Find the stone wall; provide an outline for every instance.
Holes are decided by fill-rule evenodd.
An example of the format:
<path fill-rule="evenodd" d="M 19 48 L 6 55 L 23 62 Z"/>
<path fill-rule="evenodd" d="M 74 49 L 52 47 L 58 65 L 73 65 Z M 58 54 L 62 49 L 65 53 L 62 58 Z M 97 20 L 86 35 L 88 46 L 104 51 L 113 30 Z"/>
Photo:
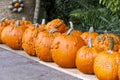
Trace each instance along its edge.
<path fill-rule="evenodd" d="M 21 19 L 22 17 L 26 17 L 28 20 L 33 21 L 34 14 L 35 6 L 35 0 L 23 0 L 24 2 L 25 7 L 24 8 L 22 11 L 23 12 L 17 13 L 16 11 L 16 13 L 11 11 L 11 10 L 8 9 L 9 2 L 13 0 L 0 0 L 0 19 L 4 17 L 7 17 L 9 19 Z"/>

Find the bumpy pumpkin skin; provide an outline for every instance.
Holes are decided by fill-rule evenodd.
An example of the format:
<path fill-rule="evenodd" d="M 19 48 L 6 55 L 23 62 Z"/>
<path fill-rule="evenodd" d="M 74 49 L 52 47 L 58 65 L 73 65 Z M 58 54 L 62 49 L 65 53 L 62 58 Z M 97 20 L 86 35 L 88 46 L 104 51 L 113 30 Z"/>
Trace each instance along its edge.
<path fill-rule="evenodd" d="M 102 49 L 105 50 L 107 50 L 111 47 L 110 43 L 111 45 L 110 41 L 110 38 L 108 37 L 112 37 L 114 40 L 114 46 L 113 50 L 116 51 L 118 51 L 120 48 L 120 41 L 119 37 L 111 33 L 111 34 L 106 35 L 108 34 L 102 34 L 96 37 L 96 38 L 93 43 L 94 46 L 98 46 Z"/>
<path fill-rule="evenodd" d="M 26 29 L 23 35 L 22 40 L 22 47 L 25 51 L 26 53 L 32 56 L 36 56 L 35 45 L 35 40 L 37 36 L 38 33 L 38 29 L 37 29 L 33 27 L 29 27 L 31 28 Z"/>
<path fill-rule="evenodd" d="M 89 74 L 93 74 L 94 72 L 94 70 L 93 66 L 95 57 L 101 52 L 101 49 L 100 49 L 96 47 L 94 47 L 88 48 L 88 46 L 84 46 L 82 47 L 77 51 L 76 60 L 76 65 L 79 70 L 84 73 Z"/>
<path fill-rule="evenodd" d="M 41 60 L 48 62 L 52 62 L 53 61 L 51 53 L 51 50 L 50 52 L 51 48 L 50 49 L 52 42 L 57 35 L 60 35 L 60 33 L 55 32 L 55 33 L 41 32 L 40 31 L 36 39 L 35 44 L 35 48 L 37 57 Z"/>
<path fill-rule="evenodd" d="M 94 64 L 94 70 L 95 74 L 99 80 L 119 80 L 118 77 L 118 67 L 120 63 L 120 54 L 117 52 L 109 53 L 105 51 L 104 51 L 99 54 L 98 55 L 95 59 Z"/>
<path fill-rule="evenodd" d="M 62 20 L 58 19 L 55 19 L 47 23 L 45 28 L 47 32 L 48 31 L 49 33 L 50 30 L 55 28 L 56 29 L 60 32 L 62 33 L 66 31 L 67 29 L 68 31 L 68 29 L 65 24 L 64 24 Z"/>
<path fill-rule="evenodd" d="M 119 64 L 118 74 L 119 80 L 120 80 L 120 66 Z"/>
<path fill-rule="evenodd" d="M 84 45 L 86 44 L 84 42 L 80 37 L 72 36 L 72 34 L 70 35 L 64 35 L 63 33 L 63 35 L 56 37 L 53 42 L 51 46 L 52 56 L 53 59 L 55 63 L 61 67 L 69 68 L 73 68 L 76 67 L 75 63 L 76 53 L 78 49 Z"/>
<path fill-rule="evenodd" d="M 81 37 L 85 42 L 87 46 L 89 38 L 90 38 L 94 39 L 92 41 L 93 43 L 95 39 L 98 35 L 98 33 L 96 32 L 91 32 L 93 33 L 87 32 L 85 32 L 81 34 Z"/>
<path fill-rule="evenodd" d="M 24 32 L 23 28 L 22 30 L 20 26 L 16 27 L 18 26 L 9 26 L 5 28 L 4 27 L 4 31 L 8 33 L 6 33 L 2 36 L 6 38 L 3 39 L 5 39 L 5 43 L 11 48 L 14 49 L 22 49 L 22 36 Z"/>
<path fill-rule="evenodd" d="M 1 39 L 1 35 L 2 31 L 7 25 L 5 22 L 1 22 L 0 25 L 0 43 L 3 43 Z"/>
<path fill-rule="evenodd" d="M 35 40 L 36 40 L 36 38 L 39 32 L 44 31 L 45 24 L 41 24 L 41 25 L 39 25 L 39 27 L 37 28 L 34 25 L 31 25 L 32 26 L 25 30 L 25 31 L 22 38 L 22 46 L 24 50 L 26 51 L 28 54 L 32 56 L 36 56 L 36 51 L 35 51 Z M 30 26 L 30 25 L 29 26 Z"/>
<path fill-rule="evenodd" d="M 8 20 L 8 19 L 4 21 L 6 24 L 8 26 L 15 23 L 17 21 L 15 20 Z"/>
<path fill-rule="evenodd" d="M 81 37 L 82 32 L 77 30 L 73 30 L 72 33 L 73 36 Z M 64 33 L 62 34 L 64 34 L 68 33 L 66 32 Z"/>
<path fill-rule="evenodd" d="M 1 33 L 1 39 L 2 43 L 6 43 L 6 39 L 7 41 L 6 36 L 8 36 L 7 32 L 8 34 L 10 31 L 10 29 L 8 29 L 4 28 Z"/>

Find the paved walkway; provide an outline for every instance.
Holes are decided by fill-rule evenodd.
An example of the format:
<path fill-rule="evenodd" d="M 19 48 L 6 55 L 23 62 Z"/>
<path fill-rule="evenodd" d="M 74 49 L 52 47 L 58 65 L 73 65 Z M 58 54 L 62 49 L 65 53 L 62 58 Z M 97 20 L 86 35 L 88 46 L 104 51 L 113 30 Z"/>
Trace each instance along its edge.
<path fill-rule="evenodd" d="M 19 55 L 10 51 L 0 48 L 0 80 L 80 80 L 80 79 L 73 77 L 69 75 L 53 69 L 43 65 L 37 62 L 27 58 Z"/>

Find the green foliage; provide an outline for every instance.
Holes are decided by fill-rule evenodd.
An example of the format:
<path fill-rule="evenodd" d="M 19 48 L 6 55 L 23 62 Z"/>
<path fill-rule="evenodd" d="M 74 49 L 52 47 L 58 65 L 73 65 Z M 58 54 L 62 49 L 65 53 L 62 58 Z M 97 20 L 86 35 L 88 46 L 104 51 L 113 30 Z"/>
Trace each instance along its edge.
<path fill-rule="evenodd" d="M 120 11 L 120 0 L 99 0 L 99 3 L 104 5 L 108 8 L 114 13 L 117 13 L 117 15 Z"/>
<path fill-rule="evenodd" d="M 70 20 L 73 21 L 74 25 L 75 25 L 75 29 L 80 29 L 78 30 L 87 31 L 91 25 L 92 26 L 93 26 L 97 32 L 101 33 L 105 30 L 108 30 L 108 32 L 112 32 L 118 35 L 120 35 L 120 20 L 119 20 L 120 18 L 119 13 L 120 1 L 118 0 L 44 0 L 45 2 L 45 9 L 46 7 L 48 21 L 49 21 L 56 18 L 60 18 L 63 19 L 68 25 L 68 23 Z"/>
<path fill-rule="evenodd" d="M 87 31 L 91 25 L 92 26 L 93 26 L 97 32 L 102 33 L 103 33 L 104 30 L 109 30 L 107 31 L 112 32 L 118 35 L 120 35 L 120 31 L 119 27 L 120 29 L 120 24 L 119 15 L 115 14 L 113 14 L 113 12 L 109 9 L 105 7 L 104 7 L 101 5 L 100 4 L 96 6 L 97 5 L 89 4 L 89 6 L 85 5 L 88 7 L 84 7 L 71 11 L 70 16 L 71 16 L 73 21 L 74 21 L 74 24 L 76 24 L 76 29 L 81 29 L 79 30 Z"/>

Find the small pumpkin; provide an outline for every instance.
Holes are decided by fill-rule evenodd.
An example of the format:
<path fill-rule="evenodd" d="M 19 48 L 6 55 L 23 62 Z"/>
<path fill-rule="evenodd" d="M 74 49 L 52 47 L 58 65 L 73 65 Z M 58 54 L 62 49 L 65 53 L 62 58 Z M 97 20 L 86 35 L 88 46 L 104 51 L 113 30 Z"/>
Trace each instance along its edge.
<path fill-rule="evenodd" d="M 78 37 L 74 35 L 72 35 L 73 28 L 70 28 L 67 33 L 68 34 L 63 34 L 59 36 L 54 39 L 51 46 L 52 56 L 54 62 L 61 67 L 70 68 L 76 67 L 75 62 L 76 54 L 78 49 L 84 45 L 85 45 L 85 44 L 82 38 L 80 37 Z M 70 23 L 72 23 L 71 21 Z"/>
<path fill-rule="evenodd" d="M 48 32 L 39 32 L 35 42 L 35 48 L 37 56 L 39 59 L 47 62 L 52 62 L 53 61 L 51 53 L 51 46 L 52 42 L 56 36 L 60 35 L 60 33 L 55 31 L 58 31 L 55 29 L 53 29 Z"/>
<path fill-rule="evenodd" d="M 76 66 L 78 70 L 86 74 L 94 74 L 94 67 L 93 66 L 95 57 L 101 52 L 100 48 L 96 47 L 95 48 L 92 44 L 92 39 L 91 37 L 88 41 L 88 46 L 84 46 L 80 48 L 77 52 L 76 59 Z"/>
<path fill-rule="evenodd" d="M 25 31 L 22 38 L 22 46 L 23 48 L 27 53 L 28 54 L 32 56 L 36 56 L 35 45 L 35 40 L 39 32 L 44 30 L 45 25 L 45 21 L 43 18 L 42 23 L 41 25 L 37 24 L 34 26 L 33 24 L 33 27 L 30 27 L 27 29 Z"/>
<path fill-rule="evenodd" d="M 22 27 L 24 26 L 19 25 L 19 20 L 18 22 L 17 20 L 16 25 L 12 25 L 5 27 L 3 31 L 2 32 L 2 37 L 4 37 L 6 45 L 8 45 L 10 48 L 15 49 L 22 49 L 22 36 L 25 29 L 25 28 Z"/>
<path fill-rule="evenodd" d="M 94 39 L 92 40 L 94 43 L 95 38 L 99 35 L 98 34 L 97 32 L 94 32 L 94 28 L 92 27 L 90 27 L 89 32 L 85 32 L 81 34 L 81 38 L 85 41 L 86 44 L 88 44 L 88 39 L 90 38 Z"/>
<path fill-rule="evenodd" d="M 112 45 L 110 49 L 106 51 L 101 51 L 103 52 L 99 53 L 95 59 L 94 64 L 94 70 L 95 74 L 99 80 L 119 80 L 118 77 L 118 68 L 120 64 L 120 53 L 119 53 L 115 51 L 113 51 L 114 43 L 114 39 L 112 37 L 108 37 L 110 38 L 110 41 L 109 41 L 111 45 Z"/>
<path fill-rule="evenodd" d="M 64 23 L 61 19 L 55 19 L 47 23 L 45 28 L 47 32 L 48 30 L 48 32 L 52 29 L 56 29 L 60 32 L 62 33 L 66 31 L 68 29 Z"/>
<path fill-rule="evenodd" d="M 116 51 L 118 51 L 120 48 L 120 40 L 118 36 L 112 33 L 109 33 L 105 30 L 104 34 L 99 34 L 101 35 L 97 36 L 93 43 L 94 46 L 97 46 L 104 50 L 108 50 L 111 46 L 110 39 L 109 37 L 112 37 L 114 41 L 114 46 L 113 50 Z"/>

